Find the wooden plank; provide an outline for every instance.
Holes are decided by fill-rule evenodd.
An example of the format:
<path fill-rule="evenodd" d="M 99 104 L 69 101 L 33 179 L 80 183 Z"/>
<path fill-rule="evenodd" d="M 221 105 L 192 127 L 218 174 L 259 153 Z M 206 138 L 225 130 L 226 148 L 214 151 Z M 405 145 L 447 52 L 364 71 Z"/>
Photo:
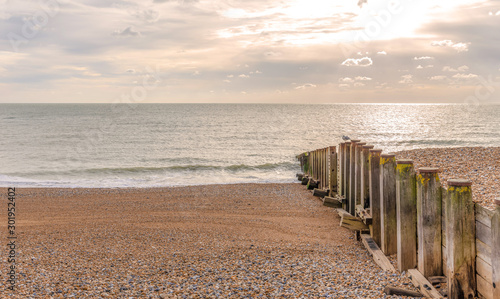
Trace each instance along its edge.
<path fill-rule="evenodd" d="M 416 269 L 411 269 L 409 270 L 408 270 L 407 274 L 417 289 L 427 297 L 432 298 L 444 298 L 420 272 Z"/>
<path fill-rule="evenodd" d="M 491 219 L 491 233 L 492 237 L 491 250 L 491 261 L 492 271 L 493 293 L 493 298 L 500 298 L 500 198 L 495 200 L 496 205 L 496 209 Z"/>
<path fill-rule="evenodd" d="M 491 227 L 486 226 L 484 223 L 477 221 L 476 222 L 476 238 L 480 240 L 487 245 L 491 247 L 492 241 Z"/>
<path fill-rule="evenodd" d="M 350 153 L 349 152 L 350 158 L 350 165 L 347 166 L 350 168 L 349 175 L 349 182 L 350 180 L 349 187 L 349 207 L 348 211 L 352 214 L 350 215 L 355 215 L 356 195 L 356 180 L 355 182 L 356 174 L 355 170 L 356 166 L 355 153 L 357 145 L 360 141 L 361 140 L 351 140 Z"/>
<path fill-rule="evenodd" d="M 365 209 L 363 209 L 361 205 L 357 205 L 356 208 L 356 215 L 361 218 L 362 221 L 367 225 L 371 225 L 372 223 L 372 218 L 369 212 Z"/>
<path fill-rule="evenodd" d="M 477 290 L 479 294 L 483 297 L 487 299 L 494 299 L 493 294 L 493 289 L 492 285 L 488 283 L 485 279 L 478 275 L 476 276 L 477 284 Z"/>
<path fill-rule="evenodd" d="M 396 160 L 394 154 L 381 154 L 380 165 L 381 169 L 380 174 L 380 194 L 381 202 L 380 200 L 381 220 L 381 250 L 387 255 L 391 255 L 397 253 L 397 228 L 396 205 Z"/>
<path fill-rule="evenodd" d="M 476 221 L 480 222 L 486 226 L 491 228 L 491 219 L 493 215 L 493 211 L 490 210 L 476 203 L 475 206 L 475 213 Z"/>
<path fill-rule="evenodd" d="M 419 292 L 393 287 L 387 286 L 384 289 L 384 293 L 388 295 L 408 296 L 411 297 L 423 297 L 423 295 Z"/>
<path fill-rule="evenodd" d="M 448 274 L 448 268 L 446 267 L 447 263 L 447 251 L 446 246 L 442 246 L 442 261 L 443 273 L 446 277 Z M 445 239 L 447 238 L 442 238 Z"/>
<path fill-rule="evenodd" d="M 477 275 L 479 275 L 489 283 L 492 284 L 492 266 L 485 261 L 480 257 L 476 257 L 476 269 Z"/>
<path fill-rule="evenodd" d="M 491 265 L 491 247 L 487 245 L 481 241 L 477 239 L 476 240 L 476 255 L 481 258 L 487 263 L 490 265 Z"/>
<path fill-rule="evenodd" d="M 376 264 L 380 266 L 384 271 L 395 272 L 396 272 L 395 268 L 393 266 L 371 237 L 367 234 L 361 234 L 361 237 L 363 245 L 365 246 L 368 251 L 372 256 Z"/>
<path fill-rule="evenodd" d="M 419 168 L 419 173 L 417 177 L 417 225 L 418 247 L 418 269 L 425 277 L 442 275 L 443 271 L 442 258 L 442 200 L 441 187 L 438 175 L 439 168 Z"/>
<path fill-rule="evenodd" d="M 365 143 L 367 142 L 359 142 L 361 143 L 357 143 L 355 151 L 355 197 L 356 205 L 361 205 L 362 201 L 361 197 L 362 181 L 361 183 L 362 167 L 362 147 L 367 144 Z"/>
<path fill-rule="evenodd" d="M 364 224 L 360 218 L 351 215 L 347 213 L 343 213 L 341 217 L 340 226 L 347 228 L 354 231 L 369 231 L 369 227 L 365 224 Z"/>
<path fill-rule="evenodd" d="M 417 267 L 417 222 L 416 199 L 416 175 L 414 170 L 413 161 L 409 160 L 397 160 L 396 175 L 397 180 L 396 187 L 396 205 L 397 227 L 397 259 L 398 269 L 400 272 Z"/>
<path fill-rule="evenodd" d="M 370 149 L 370 162 L 369 185 L 370 207 L 372 219 L 372 236 L 375 242 L 379 245 L 381 240 L 380 213 L 380 157 L 382 150 L 378 149 Z"/>
<path fill-rule="evenodd" d="M 335 198 L 326 196 L 323 198 L 323 205 L 329 207 L 337 208 L 341 208 L 343 203 Z"/>
<path fill-rule="evenodd" d="M 350 157 L 350 153 L 351 143 L 350 141 L 346 141 L 344 151 L 344 195 L 346 199 L 345 209 L 348 210 L 350 209 L 350 162 L 351 164 Z"/>
<path fill-rule="evenodd" d="M 474 204 L 472 200 L 472 196 L 471 181 L 462 179 L 448 179 L 448 192 L 443 204 L 446 204 L 447 243 L 448 291 L 448 298 L 452 299 L 469 298 L 474 298 L 476 290 L 476 273 L 475 230 L 475 222 Z"/>
<path fill-rule="evenodd" d="M 370 164 L 369 157 L 370 153 L 369 150 L 374 148 L 374 146 L 372 145 L 364 145 L 362 148 L 362 156 L 361 179 L 361 204 L 365 209 L 370 207 L 369 186 L 369 180 Z"/>

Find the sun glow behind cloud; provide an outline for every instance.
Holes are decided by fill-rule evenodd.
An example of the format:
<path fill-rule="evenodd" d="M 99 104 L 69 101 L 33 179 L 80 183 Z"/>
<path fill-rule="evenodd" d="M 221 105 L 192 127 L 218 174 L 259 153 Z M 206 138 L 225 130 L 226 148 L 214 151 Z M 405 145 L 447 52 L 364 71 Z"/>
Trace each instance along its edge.
<path fill-rule="evenodd" d="M 19 99 L 38 100 L 110 101 L 122 92 L 129 93 L 141 80 L 141 73 L 148 67 L 161 69 L 162 85 L 148 95 L 147 101 L 201 101 L 205 102 L 239 101 L 243 91 L 246 100 L 269 101 L 306 101 L 305 96 L 319 102 L 332 101 L 356 101 L 360 99 L 400 99 L 399 94 L 415 94 L 415 98 L 431 99 L 432 94 L 446 95 L 446 100 L 455 100 L 452 94 L 473 93 L 480 79 L 491 76 L 494 81 L 500 74 L 495 31 L 500 18 L 498 2 L 480 0 L 432 1 L 383 1 L 369 0 L 358 6 L 358 0 L 252 0 L 155 0 L 146 2 L 135 0 L 68 0 L 60 4 L 60 11 L 39 28 L 37 35 L 21 44 L 18 50 L 13 49 L 7 36 L 13 32 L 21 36 L 24 23 L 31 21 L 40 8 L 34 1 L 6 1 L 7 6 L 0 6 L 0 71 L 2 100 L 15 101 Z M 347 82 L 341 78 L 372 78 Z M 463 66 L 470 68 L 465 73 Z"/>

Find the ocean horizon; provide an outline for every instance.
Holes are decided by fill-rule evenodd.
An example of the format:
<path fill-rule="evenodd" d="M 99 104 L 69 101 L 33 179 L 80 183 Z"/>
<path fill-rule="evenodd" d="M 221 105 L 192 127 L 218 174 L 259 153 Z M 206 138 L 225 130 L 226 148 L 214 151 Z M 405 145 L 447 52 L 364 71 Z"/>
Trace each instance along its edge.
<path fill-rule="evenodd" d="M 210 184 L 295 182 L 295 173 L 300 170 L 296 155 L 305 151 L 338 144 L 344 134 L 362 140 L 388 152 L 421 148 L 450 147 L 500 146 L 500 119 L 500 105 L 432 104 L 354 104 L 133 104 L 0 104 L 0 124 L 2 131 L 0 142 L 0 186 L 25 187 L 156 187 Z"/>

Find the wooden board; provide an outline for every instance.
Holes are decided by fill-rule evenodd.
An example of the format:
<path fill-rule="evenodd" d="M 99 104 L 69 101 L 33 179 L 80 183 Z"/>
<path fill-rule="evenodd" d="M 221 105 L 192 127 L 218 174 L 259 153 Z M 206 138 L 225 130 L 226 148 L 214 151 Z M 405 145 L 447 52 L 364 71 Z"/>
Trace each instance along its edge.
<path fill-rule="evenodd" d="M 376 264 L 380 266 L 384 271 L 395 272 L 396 272 L 395 268 L 393 266 L 382 251 L 380 249 L 375 242 L 370 236 L 370 235 L 365 234 L 361 234 L 361 237 L 363 245 L 365 246 L 368 251 L 372 256 Z"/>
<path fill-rule="evenodd" d="M 492 284 L 492 266 L 484 261 L 482 258 L 478 257 L 476 257 L 476 269 L 477 275 L 479 275 L 489 283 Z"/>
<path fill-rule="evenodd" d="M 477 290 L 479 294 L 483 297 L 487 299 L 494 299 L 493 294 L 493 289 L 492 285 L 488 283 L 485 279 L 478 275 L 476 276 L 477 284 Z"/>
<path fill-rule="evenodd" d="M 488 227 L 492 228 L 491 227 L 491 219 L 493 215 L 494 212 L 481 206 L 477 204 L 475 204 L 475 218 L 477 222 L 480 222 Z"/>
<path fill-rule="evenodd" d="M 478 239 L 487 245 L 491 247 L 492 238 L 491 231 L 491 227 L 489 227 L 482 223 L 483 222 L 476 221 L 476 238 Z"/>
<path fill-rule="evenodd" d="M 412 282 L 419 291 L 427 297 L 432 298 L 444 298 L 432 285 L 417 269 L 410 269 L 407 273 Z"/>
<path fill-rule="evenodd" d="M 360 217 L 364 224 L 365 223 L 367 225 L 371 225 L 372 223 L 372 218 L 369 212 L 366 212 L 368 211 L 364 209 L 363 209 L 361 205 L 357 205 L 356 208 L 356 213 L 358 217 Z M 369 211 L 369 208 L 368 210 Z"/>
<path fill-rule="evenodd" d="M 487 264 L 491 265 L 491 247 L 490 247 L 478 239 L 476 239 L 476 255 L 484 260 Z"/>
<path fill-rule="evenodd" d="M 354 231 L 369 231 L 369 229 L 367 225 L 363 223 L 361 219 L 357 217 L 351 215 L 347 213 L 343 213 L 341 217 L 340 226 L 350 229 Z"/>

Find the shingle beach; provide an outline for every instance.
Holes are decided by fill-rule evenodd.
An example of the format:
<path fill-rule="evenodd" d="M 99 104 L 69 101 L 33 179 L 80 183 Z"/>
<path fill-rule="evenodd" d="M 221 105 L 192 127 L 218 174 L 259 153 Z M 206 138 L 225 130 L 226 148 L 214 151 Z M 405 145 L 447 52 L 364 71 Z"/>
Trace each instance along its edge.
<path fill-rule="evenodd" d="M 5 291 L 7 265 L 4 250 L 0 280 L 1 298 L 286 298 L 384 298 L 383 289 L 388 285 L 415 290 L 407 277 L 382 271 L 374 262 L 360 242 L 356 241 L 352 232 L 339 226 L 339 218 L 334 209 L 326 207 L 300 184 L 243 184 L 141 189 L 17 189 L 17 225 L 18 243 L 16 292 Z M 6 216 L 1 215 L 1 239 L 6 240 Z"/>
<path fill-rule="evenodd" d="M 397 152 L 395 156 L 399 159 L 407 158 L 412 159 L 416 170 L 420 167 L 436 167 L 440 169 L 439 177 L 442 185 L 447 188 L 447 179 L 456 178 L 468 179 L 472 181 L 472 187 L 473 201 L 489 209 L 495 209 L 494 198 L 500 198 L 500 147 L 460 147 L 458 148 L 436 148 L 420 149 Z"/>

